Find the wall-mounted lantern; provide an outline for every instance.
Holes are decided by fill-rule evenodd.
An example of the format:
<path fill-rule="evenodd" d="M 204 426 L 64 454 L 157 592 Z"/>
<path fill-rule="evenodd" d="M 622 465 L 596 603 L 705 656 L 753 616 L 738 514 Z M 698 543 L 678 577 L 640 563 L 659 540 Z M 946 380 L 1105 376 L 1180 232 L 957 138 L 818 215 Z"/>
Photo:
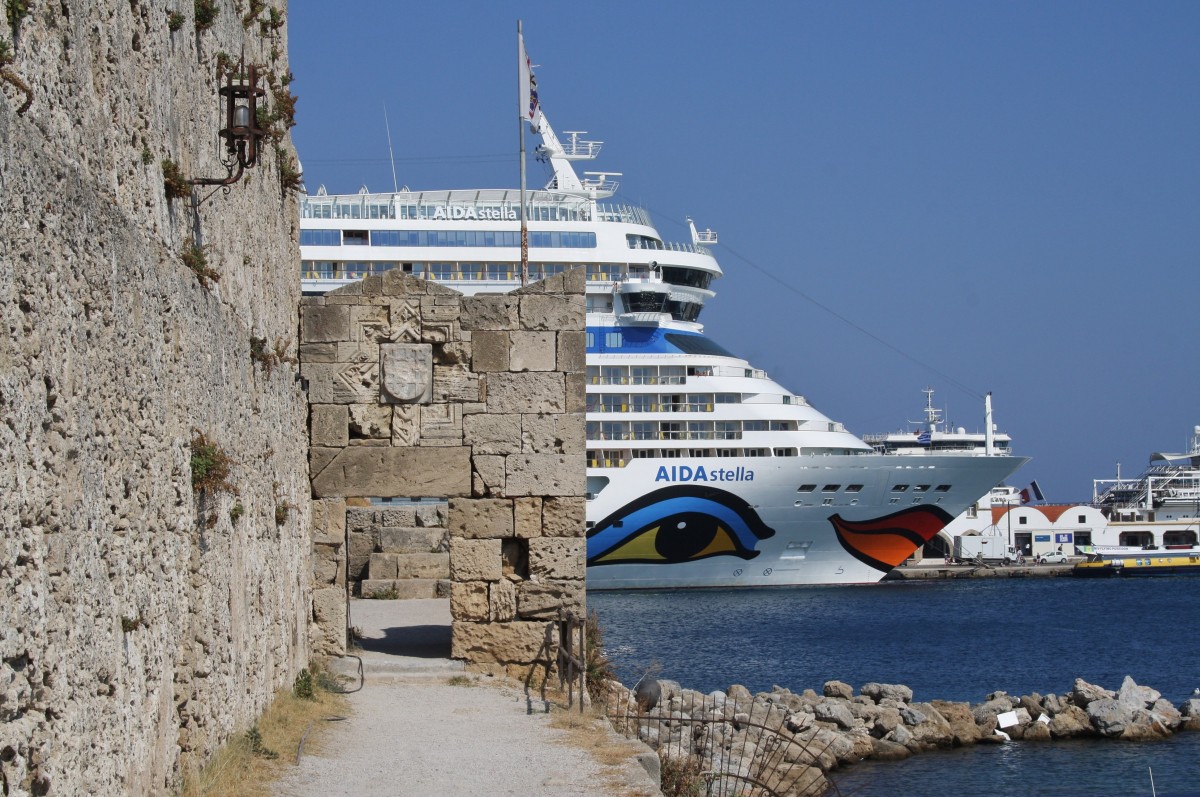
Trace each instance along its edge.
<path fill-rule="evenodd" d="M 246 168 L 253 167 L 257 162 L 261 141 L 267 132 L 257 126 L 259 99 L 265 96 L 265 90 L 259 87 L 257 67 L 253 65 L 245 66 L 244 61 L 226 73 L 226 84 L 219 89 L 225 114 L 225 127 L 219 131 L 219 136 L 225 141 L 226 155 L 221 162 L 229 170 L 226 178 L 193 178 L 189 182 L 195 185 L 215 185 L 230 186 L 240 179 Z"/>

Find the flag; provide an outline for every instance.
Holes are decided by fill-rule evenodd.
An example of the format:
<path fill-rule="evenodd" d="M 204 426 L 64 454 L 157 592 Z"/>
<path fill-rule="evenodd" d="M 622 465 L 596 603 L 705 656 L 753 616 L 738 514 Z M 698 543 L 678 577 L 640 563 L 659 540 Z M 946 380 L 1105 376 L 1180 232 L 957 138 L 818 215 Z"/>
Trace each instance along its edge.
<path fill-rule="evenodd" d="M 1029 486 L 1021 490 L 1020 494 L 1022 504 L 1029 503 L 1032 501 L 1040 501 L 1044 500 L 1044 496 L 1037 482 L 1033 481 Z"/>
<path fill-rule="evenodd" d="M 931 445 L 931 433 L 927 430 L 919 433 L 917 437 L 917 441 L 918 445 Z"/>
<path fill-rule="evenodd" d="M 538 132 L 540 120 L 540 108 L 538 100 L 536 78 L 533 73 L 531 62 L 526 52 L 522 34 L 518 33 L 519 47 L 519 117 L 530 122 L 531 132 Z"/>

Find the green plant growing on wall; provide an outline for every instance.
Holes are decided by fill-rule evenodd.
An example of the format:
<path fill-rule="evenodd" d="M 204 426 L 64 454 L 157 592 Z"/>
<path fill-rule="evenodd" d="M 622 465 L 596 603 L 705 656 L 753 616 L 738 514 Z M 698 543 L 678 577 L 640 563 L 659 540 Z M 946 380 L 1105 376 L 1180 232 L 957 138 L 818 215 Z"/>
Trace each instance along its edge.
<path fill-rule="evenodd" d="M 11 26 L 15 29 L 22 20 L 29 15 L 29 0 L 5 0 L 5 5 L 6 15 Z"/>
<path fill-rule="evenodd" d="M 244 506 L 239 502 L 235 502 L 231 508 L 229 514 L 231 524 L 236 524 L 237 522 L 244 513 Z"/>
<path fill-rule="evenodd" d="M 31 106 L 33 99 L 33 93 L 31 87 L 15 72 L 8 67 L 13 63 L 14 55 L 11 43 L 4 39 L 0 39 L 0 80 L 13 86 L 25 94 L 25 101 L 17 110 L 18 115 L 23 115 Z"/>
<path fill-rule="evenodd" d="M 145 165 L 149 165 L 153 159 L 153 154 L 147 145 L 143 145 L 141 156 L 142 163 Z"/>
<path fill-rule="evenodd" d="M 289 515 L 291 506 L 287 501 L 280 501 L 275 508 L 275 522 L 277 526 L 283 526 L 286 522 Z"/>
<path fill-rule="evenodd" d="M 249 28 L 265 8 L 266 4 L 265 0 L 250 0 L 248 9 L 242 18 L 242 23 L 244 28 Z"/>
<path fill-rule="evenodd" d="M 204 433 L 196 431 L 190 443 L 190 463 L 192 487 L 195 492 L 223 491 L 232 493 L 236 491 L 229 479 L 233 461 L 221 446 L 207 438 Z"/>
<path fill-rule="evenodd" d="M 290 192 L 299 192 L 303 190 L 303 174 L 295 165 L 290 155 L 283 147 L 276 146 L 275 150 L 278 162 L 281 190 L 281 195 L 285 196 Z"/>
<path fill-rule="evenodd" d="M 163 175 L 165 192 L 168 199 L 187 198 L 191 192 L 191 187 L 178 165 L 170 159 L 165 159 L 160 162 Z"/>
<path fill-rule="evenodd" d="M 180 254 L 181 262 L 195 274 L 203 287 L 209 287 L 210 283 L 219 281 L 221 274 L 208 265 L 206 247 L 188 243 L 185 243 L 184 247 Z"/>
<path fill-rule="evenodd" d="M 195 0 L 194 9 L 196 25 L 197 31 L 203 31 L 209 29 L 214 24 L 219 12 L 219 8 L 214 0 Z"/>
<path fill-rule="evenodd" d="M 186 20 L 185 15 L 177 11 L 173 11 L 168 14 L 167 22 L 169 31 L 173 33 L 181 29 Z"/>
<path fill-rule="evenodd" d="M 121 625 L 123 633 L 130 633 L 142 625 L 140 618 L 123 616 L 121 618 Z"/>

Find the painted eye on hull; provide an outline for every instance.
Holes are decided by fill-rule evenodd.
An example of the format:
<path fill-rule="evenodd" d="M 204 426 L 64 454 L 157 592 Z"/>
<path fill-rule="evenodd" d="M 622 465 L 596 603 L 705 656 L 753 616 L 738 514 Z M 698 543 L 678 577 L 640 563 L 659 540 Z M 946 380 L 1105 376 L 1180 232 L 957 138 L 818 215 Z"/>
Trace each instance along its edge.
<path fill-rule="evenodd" d="M 716 556 L 733 556 L 749 560 L 759 554 L 753 547 L 761 540 L 773 536 L 775 532 L 763 523 L 745 501 L 729 493 L 711 488 L 687 486 L 672 486 L 648 494 L 610 515 L 595 526 L 588 534 L 588 564 L 592 566 L 623 563 L 672 564 L 699 560 Z"/>
<path fill-rule="evenodd" d="M 828 518 L 835 530 L 839 542 L 847 552 L 870 567 L 886 572 L 899 565 L 918 548 L 931 540 L 952 519 L 950 515 L 939 508 L 927 505 L 908 509 L 876 519 L 864 521 L 848 521 L 836 514 Z"/>

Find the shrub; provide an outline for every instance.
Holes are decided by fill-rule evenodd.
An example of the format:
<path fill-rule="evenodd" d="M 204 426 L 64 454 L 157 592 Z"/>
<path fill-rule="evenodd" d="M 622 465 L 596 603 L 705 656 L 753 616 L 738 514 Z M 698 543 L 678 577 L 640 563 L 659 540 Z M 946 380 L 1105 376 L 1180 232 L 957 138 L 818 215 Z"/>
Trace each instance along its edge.
<path fill-rule="evenodd" d="M 21 20 L 28 16 L 29 12 L 29 0 L 6 0 L 5 4 L 7 17 L 11 26 L 15 29 Z"/>
<path fill-rule="evenodd" d="M 259 756 L 270 759 L 277 758 L 278 754 L 264 745 L 261 733 L 255 724 L 246 733 L 246 738 L 252 753 Z"/>
<path fill-rule="evenodd" d="M 175 32 L 182 28 L 186 18 L 181 12 L 173 11 L 168 14 L 167 23 L 170 32 Z"/>
<path fill-rule="evenodd" d="M 205 247 L 192 244 L 185 244 L 184 248 L 180 255 L 181 262 L 187 267 L 194 272 L 202 285 L 207 288 L 211 282 L 216 282 L 220 280 L 220 273 L 208 265 Z"/>
<path fill-rule="evenodd" d="M 228 481 L 233 461 L 219 445 L 209 440 L 203 432 L 196 432 L 190 444 L 190 464 L 193 490 L 197 492 L 217 490 L 234 492 L 234 488 Z"/>
<path fill-rule="evenodd" d="M 309 700 L 316 700 L 314 679 L 308 669 L 302 669 L 295 679 L 293 686 L 293 694 L 298 698 Z"/>
<path fill-rule="evenodd" d="M 243 506 L 240 502 L 236 502 L 231 508 L 229 514 L 230 520 L 232 524 L 236 524 L 245 511 Z"/>
<path fill-rule="evenodd" d="M 178 165 L 169 159 L 164 159 L 161 164 L 164 180 L 164 189 L 168 199 L 185 198 L 191 195 L 191 186 L 182 173 Z"/>
<path fill-rule="evenodd" d="M 219 12 L 215 0 L 195 0 L 194 10 L 195 14 L 196 27 L 198 31 L 203 31 L 209 29 L 214 24 Z"/>

